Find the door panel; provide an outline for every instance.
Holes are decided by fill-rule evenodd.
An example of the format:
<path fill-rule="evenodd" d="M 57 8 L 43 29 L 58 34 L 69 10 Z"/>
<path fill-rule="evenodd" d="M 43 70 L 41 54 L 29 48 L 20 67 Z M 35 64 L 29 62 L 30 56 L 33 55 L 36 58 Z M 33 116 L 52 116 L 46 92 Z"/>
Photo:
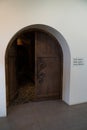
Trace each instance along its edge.
<path fill-rule="evenodd" d="M 37 65 L 38 63 L 37 68 L 38 66 L 37 71 L 37 75 L 38 73 L 37 80 L 37 96 L 40 97 L 54 97 L 52 96 L 56 97 L 59 97 L 60 93 L 60 76 L 59 78 L 60 73 L 60 69 L 57 68 L 61 66 L 59 66 L 59 62 L 58 58 L 46 58 L 42 57 L 44 58 L 37 58 Z M 41 59 L 43 61 L 43 65 L 41 65 L 41 61 L 40 63 Z"/>
<path fill-rule="evenodd" d="M 60 57 L 61 54 L 60 49 L 57 48 L 61 48 L 60 47 L 58 43 L 59 42 L 55 40 L 57 39 L 55 39 L 51 36 L 43 32 L 36 32 L 36 45 L 35 43 L 36 47 L 36 51 L 35 49 L 36 53 L 35 52 L 36 57 Z"/>
<path fill-rule="evenodd" d="M 16 76 L 17 78 L 16 73 L 16 52 L 14 48 L 15 47 L 11 47 L 9 50 L 8 57 L 8 78 L 9 76 L 8 80 L 9 92 L 8 97 L 9 95 L 9 101 L 8 106 L 9 104 L 12 100 L 13 100 L 17 93 L 17 80 Z"/>
<path fill-rule="evenodd" d="M 61 68 L 62 63 L 61 65 L 62 60 L 61 60 L 62 58 L 60 46 L 59 46 L 57 41 L 54 38 L 43 32 L 36 32 L 35 39 L 36 39 L 35 44 L 35 62 L 36 78 L 36 96 L 38 100 L 38 98 L 40 99 L 49 98 L 47 99 L 54 98 L 60 98 L 61 92 L 61 84 L 62 86 L 61 80 L 62 82 L 61 77 L 62 79 L 61 74 L 61 70 L 62 66 Z"/>

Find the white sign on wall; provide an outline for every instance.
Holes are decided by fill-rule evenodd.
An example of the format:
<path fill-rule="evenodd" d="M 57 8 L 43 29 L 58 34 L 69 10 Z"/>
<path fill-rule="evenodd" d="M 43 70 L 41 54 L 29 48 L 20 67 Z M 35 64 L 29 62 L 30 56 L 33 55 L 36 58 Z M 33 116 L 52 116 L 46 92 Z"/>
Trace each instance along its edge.
<path fill-rule="evenodd" d="M 73 65 L 76 66 L 80 66 L 84 65 L 84 58 L 73 58 Z"/>

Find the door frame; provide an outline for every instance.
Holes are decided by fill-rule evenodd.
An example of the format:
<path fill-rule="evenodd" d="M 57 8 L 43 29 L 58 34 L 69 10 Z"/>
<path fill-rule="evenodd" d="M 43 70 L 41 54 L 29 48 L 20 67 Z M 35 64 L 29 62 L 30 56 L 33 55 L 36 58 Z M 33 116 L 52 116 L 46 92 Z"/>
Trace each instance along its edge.
<path fill-rule="evenodd" d="M 7 65 L 8 51 L 14 41 L 18 36 L 19 35 L 23 32 L 30 31 L 28 32 L 35 31 L 39 31 L 37 30 L 48 33 L 50 35 L 56 39 L 60 45 L 63 53 L 63 79 L 62 84 L 63 82 L 62 91 L 62 100 L 63 100 L 67 103 L 69 104 L 69 94 L 70 78 L 70 71 L 71 59 L 70 50 L 68 45 L 65 39 L 60 32 L 59 32 L 55 29 L 49 26 L 40 24 L 34 24 L 36 25 L 31 25 L 23 28 L 16 33 L 12 38 L 8 44 L 6 49 L 5 58 L 5 65 L 6 81 L 6 96 L 7 98 L 8 86 L 8 80 L 7 73 L 8 73 L 7 71 L 8 67 Z M 67 77 L 67 79 L 65 78 Z M 68 92 L 67 90 L 68 88 Z M 66 75 L 67 73 L 67 76 Z"/>

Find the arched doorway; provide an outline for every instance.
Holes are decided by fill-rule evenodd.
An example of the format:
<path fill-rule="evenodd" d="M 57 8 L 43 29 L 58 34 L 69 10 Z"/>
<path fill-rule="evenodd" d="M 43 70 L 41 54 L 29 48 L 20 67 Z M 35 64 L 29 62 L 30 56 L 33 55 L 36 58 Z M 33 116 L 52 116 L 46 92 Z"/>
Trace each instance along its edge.
<path fill-rule="evenodd" d="M 27 48 L 31 48 L 29 46 L 31 44 L 28 42 L 31 42 L 32 49 L 28 50 L 28 54 L 30 53 L 29 57 L 31 64 L 30 62 L 29 66 L 33 66 L 31 70 L 31 67 L 28 69 L 33 71 L 29 72 L 33 74 L 28 75 L 30 79 L 27 81 L 33 81 L 34 85 L 32 92 L 34 95 L 32 99 L 37 100 L 56 99 L 61 99 L 62 97 L 62 85 L 63 79 L 62 81 L 63 73 L 63 54 L 62 49 L 63 49 L 58 41 L 57 36 L 55 33 L 55 30 L 45 25 L 31 25 L 31 26 L 23 28 L 23 29 L 16 33 L 14 37 L 10 41 L 6 50 L 6 55 L 5 59 L 6 63 L 6 75 L 7 93 L 7 104 L 9 105 L 13 99 L 17 96 L 18 92 L 18 86 L 17 75 L 15 67 L 16 66 L 14 62 L 15 62 L 17 55 L 16 50 L 14 49 L 17 42 L 17 39 L 19 39 L 19 36 L 23 36 L 28 38 L 24 38 L 26 43 L 25 44 L 30 44 L 28 45 L 27 46 Z M 10 66 L 9 63 L 9 52 L 12 56 L 10 58 Z M 24 82 L 26 80 L 25 78 Z M 12 57 L 12 62 L 11 60 Z M 9 70 L 10 68 L 10 72 Z M 31 50 L 33 51 L 30 51 Z"/>

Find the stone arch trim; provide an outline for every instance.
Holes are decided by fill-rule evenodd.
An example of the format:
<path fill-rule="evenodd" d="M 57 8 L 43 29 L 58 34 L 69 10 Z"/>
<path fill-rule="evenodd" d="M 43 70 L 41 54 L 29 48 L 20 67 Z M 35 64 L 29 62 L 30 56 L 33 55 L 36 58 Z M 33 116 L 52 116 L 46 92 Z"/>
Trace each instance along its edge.
<path fill-rule="evenodd" d="M 6 49 L 5 58 L 5 62 L 7 57 L 8 51 L 9 49 L 15 39 L 18 35 L 20 35 L 21 32 L 29 30 L 30 31 L 40 30 L 45 32 L 51 35 L 57 40 L 61 47 L 63 54 L 63 83 L 62 96 L 62 100 L 64 100 L 68 105 L 69 103 L 70 87 L 70 73 L 71 59 L 70 50 L 68 44 L 62 34 L 55 29 L 47 25 L 39 24 L 33 24 L 35 25 L 31 25 L 23 28 L 16 33 L 12 38 L 8 44 L 7 48 Z"/>

